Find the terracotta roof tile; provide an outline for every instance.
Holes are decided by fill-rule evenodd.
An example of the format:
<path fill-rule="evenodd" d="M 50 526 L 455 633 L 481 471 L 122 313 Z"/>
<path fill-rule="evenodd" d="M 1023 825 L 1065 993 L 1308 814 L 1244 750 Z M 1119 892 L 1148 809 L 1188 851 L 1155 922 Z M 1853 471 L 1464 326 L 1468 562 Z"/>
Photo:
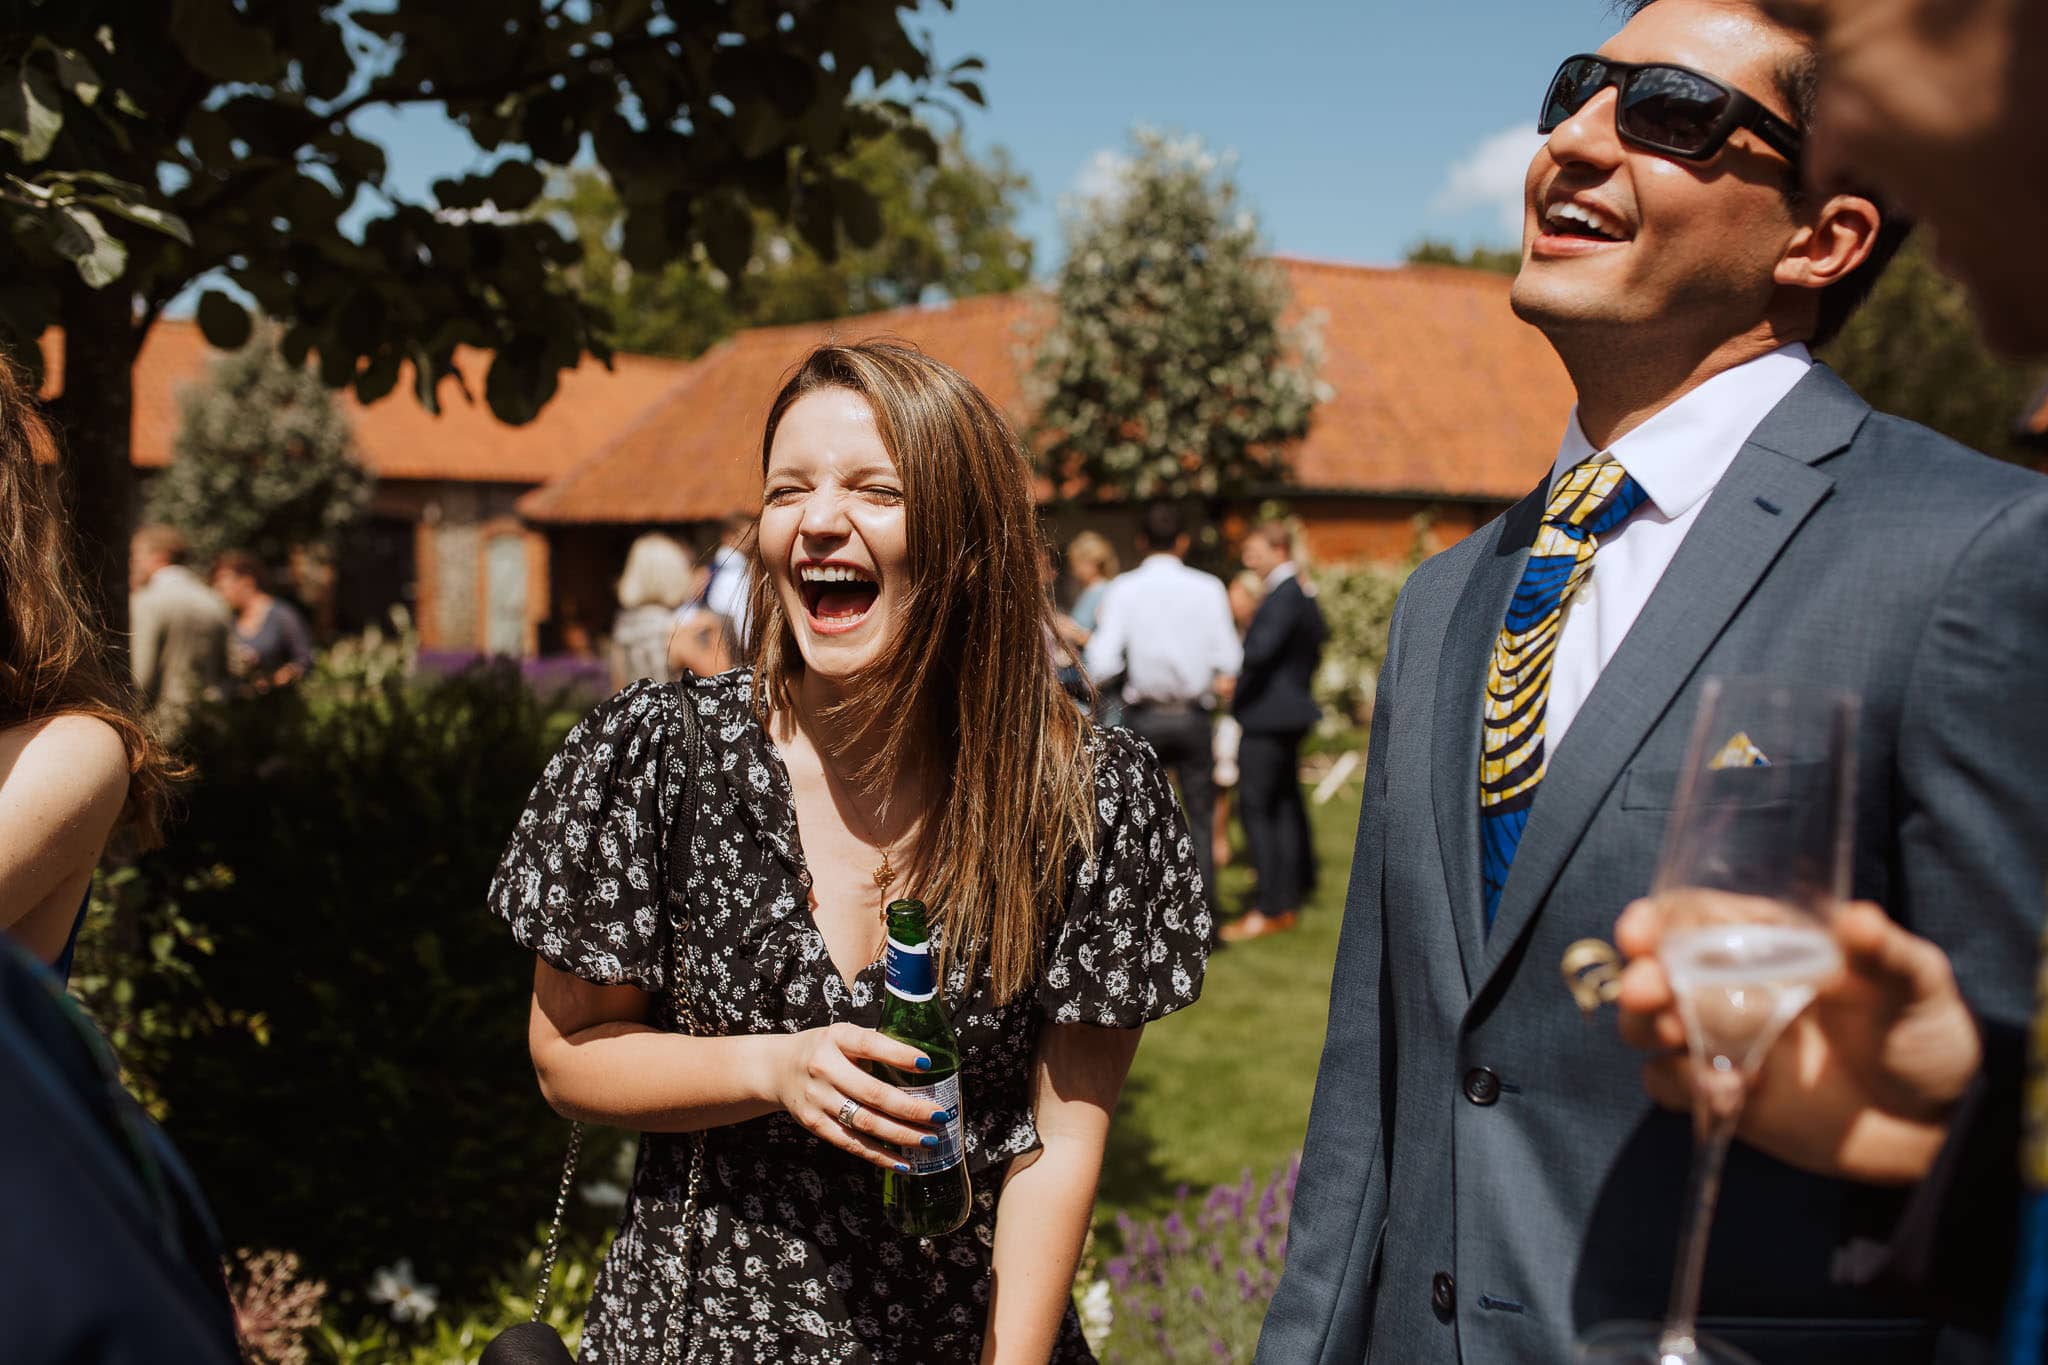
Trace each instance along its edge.
<path fill-rule="evenodd" d="M 1573 398 L 1569 382 L 1543 337 L 1511 314 L 1505 276 L 1442 267 L 1372 268 L 1281 258 L 1294 294 L 1294 314 L 1317 319 L 1324 341 L 1323 379 L 1334 389 L 1292 457 L 1296 482 L 1307 488 L 1393 496 L 1416 495 L 1510 501 L 1528 490 L 1547 468 Z M 522 514 L 535 521 L 665 523 L 711 520 L 759 505 L 758 440 L 767 407 L 787 371 L 809 348 L 827 339 L 897 336 L 954 365 L 1023 424 L 1024 346 L 1050 318 L 1046 296 L 1027 291 L 827 323 L 748 330 L 699 357 L 666 398 L 604 449 L 519 503 Z"/>
<path fill-rule="evenodd" d="M 1013 416 L 1021 410 L 1026 348 L 1033 329 L 1048 316 L 1045 300 L 1033 291 L 966 299 L 939 307 L 901 309 L 823 323 L 752 329 L 729 338 L 701 356 L 667 396 L 614 441 L 544 488 L 522 498 L 520 513 L 534 521 L 668 523 L 710 520 L 760 505 L 758 445 L 767 410 L 788 371 L 811 348 L 827 340 L 848 341 L 884 337 L 905 341 L 953 365 Z"/>
<path fill-rule="evenodd" d="M 391 395 L 366 408 L 346 392 L 337 397 L 350 419 L 364 463 L 381 478 L 540 484 L 564 471 L 618 434 L 635 416 L 671 388 L 688 367 L 687 362 L 635 355 L 618 355 L 610 372 L 592 358 L 561 376 L 558 392 L 533 423 L 513 427 L 494 418 L 480 397 L 487 363 L 481 352 L 459 349 L 456 362 L 478 401 L 469 403 L 451 380 L 442 382 L 442 414 L 432 416 L 414 400 L 409 365 Z M 170 464 L 179 421 L 180 394 L 190 385 L 204 382 L 209 364 L 218 355 L 190 320 L 166 319 L 153 326 L 137 360 L 134 385 L 133 462 L 144 469 Z M 45 397 L 62 391 L 60 334 L 53 331 L 42 338 L 46 364 Z"/>

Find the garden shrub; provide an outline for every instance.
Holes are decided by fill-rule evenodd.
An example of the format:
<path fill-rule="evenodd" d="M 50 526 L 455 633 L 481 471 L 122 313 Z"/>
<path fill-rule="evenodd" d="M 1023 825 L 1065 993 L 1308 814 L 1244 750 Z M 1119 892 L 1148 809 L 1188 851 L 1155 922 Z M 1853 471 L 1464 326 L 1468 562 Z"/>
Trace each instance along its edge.
<path fill-rule="evenodd" d="M 1318 604 L 1330 631 L 1313 685 L 1316 698 L 1324 710 L 1326 726 L 1361 727 L 1369 724 L 1380 667 L 1384 664 L 1394 606 L 1400 590 L 1420 559 L 1419 553 L 1399 564 L 1359 564 L 1324 566 L 1310 570 Z"/>
<path fill-rule="evenodd" d="M 166 847 L 139 860 L 118 890 L 141 903 L 141 944 L 125 955 L 103 940 L 88 953 L 100 1015 L 155 1021 L 131 1050 L 173 1138 L 195 1168 L 230 1245 L 294 1250 L 343 1303 L 356 1302 L 373 1268 L 407 1257 L 452 1297 L 477 1290 L 491 1270 L 522 1251 L 551 1198 L 568 1127 L 540 1101 L 524 1043 L 532 960 L 484 910 L 485 891 L 499 852 L 565 721 L 506 668 L 415 679 L 385 649 L 332 654 L 303 684 L 196 714 L 185 748 L 198 771 Z"/>
<path fill-rule="evenodd" d="M 1284 1259 L 1299 1162 L 1298 1154 L 1261 1185 L 1248 1169 L 1238 1184 L 1214 1187 L 1197 1205 L 1184 1188 L 1163 1218 L 1146 1223 L 1119 1216 L 1122 1251 L 1105 1262 L 1103 1278 L 1077 1290 L 1085 1327 L 1107 1365 L 1159 1365 L 1175 1361 L 1251 1362 L 1260 1328 L 1277 1286 Z"/>

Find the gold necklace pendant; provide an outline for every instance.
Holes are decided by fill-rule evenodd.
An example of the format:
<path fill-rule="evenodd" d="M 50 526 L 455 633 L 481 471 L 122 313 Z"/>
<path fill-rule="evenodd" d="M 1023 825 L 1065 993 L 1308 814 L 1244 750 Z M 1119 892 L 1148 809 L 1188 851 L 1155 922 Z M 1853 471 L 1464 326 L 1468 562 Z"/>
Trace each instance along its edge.
<path fill-rule="evenodd" d="M 877 889 L 885 895 L 896 876 L 890 861 L 889 851 L 884 848 L 882 861 L 873 874 L 873 879 Z"/>

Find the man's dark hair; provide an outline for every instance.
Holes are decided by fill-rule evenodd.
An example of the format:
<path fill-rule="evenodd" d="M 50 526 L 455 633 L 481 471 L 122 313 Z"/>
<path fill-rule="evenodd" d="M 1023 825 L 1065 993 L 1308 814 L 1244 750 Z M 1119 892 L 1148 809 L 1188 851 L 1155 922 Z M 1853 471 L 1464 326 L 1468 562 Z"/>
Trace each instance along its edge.
<path fill-rule="evenodd" d="M 1879 209 L 1880 227 L 1867 259 L 1854 272 L 1820 291 L 1814 331 L 1809 344 L 1818 349 L 1834 339 L 1869 295 L 1914 226 L 1907 216 L 1892 211 L 1881 196 L 1862 187 L 1842 186 L 1841 191 L 1867 199 Z M 1776 93 L 1790 111 L 1794 125 L 1804 136 L 1813 126 L 1819 86 L 1819 56 L 1808 35 L 1778 26 L 1801 45 L 1802 55 L 1783 62 L 1775 74 Z M 1786 199 L 1797 208 L 1810 197 L 1796 165 L 1785 187 Z M 1625 20 L 1633 19 L 1657 0 L 1622 0 L 1618 6 Z"/>
<path fill-rule="evenodd" d="M 1136 538 L 1140 549 L 1171 552 L 1184 533 L 1184 524 L 1179 510 L 1170 504 L 1154 503 L 1146 508 L 1137 527 Z"/>

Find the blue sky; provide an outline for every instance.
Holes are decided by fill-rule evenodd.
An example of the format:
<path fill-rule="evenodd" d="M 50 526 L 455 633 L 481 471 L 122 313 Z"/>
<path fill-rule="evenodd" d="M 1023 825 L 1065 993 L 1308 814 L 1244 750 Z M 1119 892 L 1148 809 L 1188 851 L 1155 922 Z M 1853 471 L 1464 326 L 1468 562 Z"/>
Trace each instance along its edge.
<path fill-rule="evenodd" d="M 1035 187 L 1022 224 L 1038 244 L 1041 270 L 1059 258 L 1059 199 L 1088 185 L 1140 123 L 1199 135 L 1214 151 L 1235 153 L 1238 178 L 1274 251 L 1332 260 L 1390 264 L 1426 235 L 1469 244 L 1514 242 L 1503 204 L 1515 202 L 1544 82 L 1563 55 L 1598 46 L 1616 27 L 1608 0 L 1113 0 L 960 0 L 951 14 L 928 5 L 911 23 L 930 32 L 941 58 L 983 57 L 988 108 L 964 112 L 971 147 L 1005 146 Z M 364 115 L 357 127 L 387 147 L 398 188 L 419 195 L 432 178 L 476 164 L 468 139 L 427 112 Z"/>

